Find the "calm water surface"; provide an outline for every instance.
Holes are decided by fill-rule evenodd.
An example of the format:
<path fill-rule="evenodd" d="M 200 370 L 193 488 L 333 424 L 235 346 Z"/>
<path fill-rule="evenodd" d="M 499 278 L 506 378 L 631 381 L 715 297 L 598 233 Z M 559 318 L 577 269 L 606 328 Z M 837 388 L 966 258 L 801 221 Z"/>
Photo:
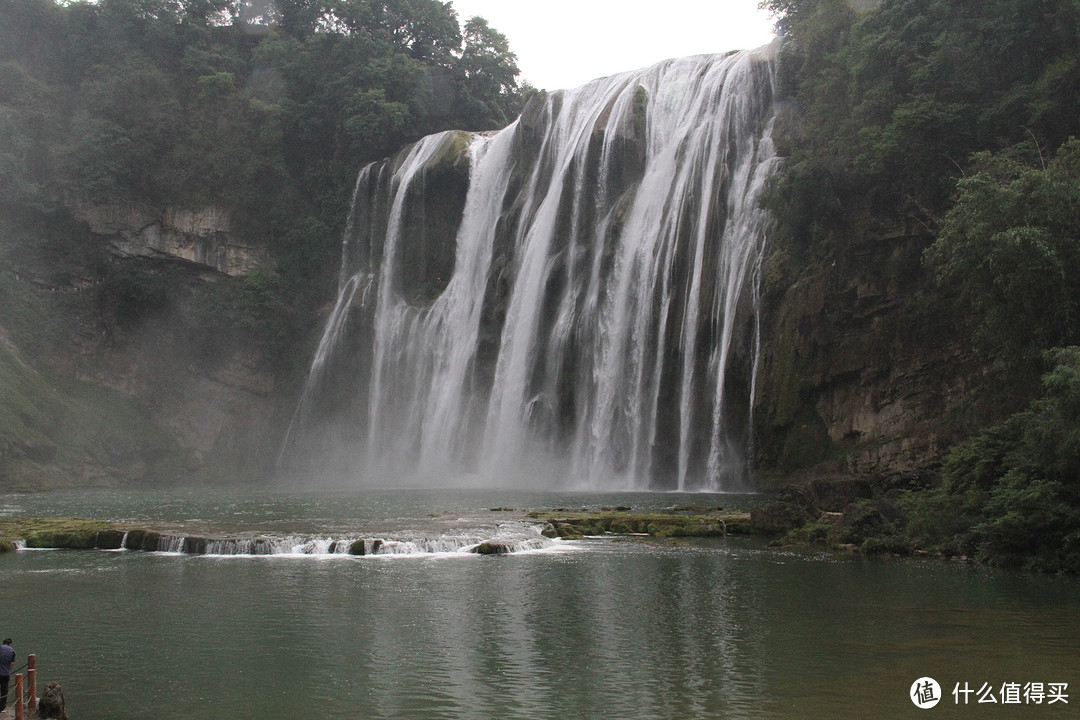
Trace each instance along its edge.
<path fill-rule="evenodd" d="M 38 653 L 41 679 L 61 682 L 72 720 L 326 718 L 731 718 L 1076 717 L 1080 699 L 1080 581 L 991 571 L 960 563 L 885 560 L 769 550 L 756 540 L 733 538 L 706 542 L 659 542 L 637 539 L 588 539 L 503 557 L 445 553 L 387 557 L 312 555 L 217 557 L 131 552 L 21 551 L 0 556 L 0 633 L 14 637 L 21 665 L 28 650 Z M 216 532 L 439 532 L 451 524 L 498 527 L 511 513 L 489 511 L 493 507 L 537 508 L 628 505 L 640 510 L 686 505 L 737 505 L 745 499 L 720 496 L 630 495 L 610 496 L 427 492 L 317 495 L 220 491 L 146 495 L 109 492 L 0 497 L 2 515 L 78 515 L 117 520 L 194 525 Z M 1069 683 L 1069 705 L 956 705 L 951 690 L 964 682 L 975 688 L 1012 682 Z M 907 697 L 911 683 L 922 675 L 937 678 L 945 698 L 935 709 L 919 711 Z"/>

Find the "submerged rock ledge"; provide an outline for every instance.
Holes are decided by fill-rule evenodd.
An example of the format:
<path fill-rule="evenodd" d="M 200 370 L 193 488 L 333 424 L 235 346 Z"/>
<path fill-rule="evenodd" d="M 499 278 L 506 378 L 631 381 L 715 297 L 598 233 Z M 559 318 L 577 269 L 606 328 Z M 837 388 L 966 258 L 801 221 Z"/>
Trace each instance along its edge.
<path fill-rule="evenodd" d="M 722 537 L 728 534 L 749 534 L 757 532 L 751 523 L 751 514 L 746 512 L 728 511 L 721 508 L 691 508 L 684 512 L 644 513 L 632 513 L 627 507 L 597 511 L 584 510 L 578 511 L 558 510 L 529 513 L 526 517 L 546 522 L 543 535 L 565 539 L 579 539 L 586 536 L 617 535 L 646 535 L 663 538 L 672 537 Z"/>
<path fill-rule="evenodd" d="M 131 523 L 116 523 L 92 519 L 51 517 L 47 518 L 0 518 L 0 553 L 28 549 L 120 550 L 215 556 L 270 555 L 417 555 L 447 553 L 502 554 L 546 548 L 557 542 L 541 535 L 541 525 L 525 520 L 521 526 L 532 530 L 524 533 L 505 533 L 503 524 L 489 532 L 452 532 L 443 536 L 418 535 L 412 538 L 390 535 L 375 537 L 359 530 L 329 535 L 325 533 L 259 533 L 240 531 L 229 533 L 202 534 L 171 525 L 164 529 L 153 529 Z"/>
<path fill-rule="evenodd" d="M 282 552 L 282 547 L 313 538 L 306 536 L 278 538 L 240 533 L 225 537 L 189 534 L 177 529 L 159 530 L 136 525 L 81 518 L 0 518 L 0 553 L 24 548 L 53 549 L 160 551 L 188 554 L 268 555 Z M 535 524 L 539 537 L 568 540 L 607 535 L 646 535 L 656 538 L 681 537 L 721 537 L 730 534 L 759 534 L 752 525 L 750 513 L 725 510 L 721 508 L 685 508 L 671 512 L 631 513 L 629 507 L 594 511 L 557 510 L 530 512 L 523 517 L 524 522 Z M 376 554 L 396 543 L 358 533 L 348 538 L 325 542 L 315 553 L 358 555 Z M 459 550 L 479 554 L 507 554 L 532 544 L 493 538 L 463 545 Z"/>

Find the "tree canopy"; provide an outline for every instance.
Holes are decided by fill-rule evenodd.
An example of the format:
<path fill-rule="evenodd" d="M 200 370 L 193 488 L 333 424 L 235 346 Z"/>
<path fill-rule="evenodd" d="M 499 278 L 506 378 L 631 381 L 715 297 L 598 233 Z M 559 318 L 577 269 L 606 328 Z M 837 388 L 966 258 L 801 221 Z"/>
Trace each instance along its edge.
<path fill-rule="evenodd" d="M 927 221 L 945 210 L 951 201 L 955 181 L 969 168 L 972 153 L 1000 150 L 1034 137 L 1042 147 L 1055 148 L 1080 131 L 1080 6 L 1076 0 L 987 0 L 977 3 L 958 3 L 951 0 L 765 0 L 760 4 L 780 15 L 788 36 L 780 60 L 780 88 L 795 116 L 784 145 L 791 155 L 783 187 L 783 201 L 793 232 L 807 237 L 812 227 L 828 224 L 840 210 L 864 202 L 877 213 Z"/>
<path fill-rule="evenodd" d="M 330 280 L 353 179 L 360 166 L 424 135 L 451 127 L 481 131 L 503 126 L 522 106 L 516 61 L 504 36 L 478 18 L 468 21 L 464 35 L 451 3 L 431 0 L 107 0 L 96 1 L 23 0 L 0 5 L 0 203 L 44 207 L 66 198 L 125 200 L 194 207 L 213 202 L 230 210 L 236 233 L 269 245 L 293 288 L 323 294 Z"/>
<path fill-rule="evenodd" d="M 972 316 L 978 319 L 977 332 L 984 345 L 1016 355 L 1038 355 L 1055 346 L 1080 344 L 1080 280 L 1074 270 L 1080 266 L 1080 141 L 1074 138 L 1063 145 L 1057 155 L 1043 165 L 1041 160 L 1033 166 L 1016 158 L 1014 153 L 983 154 L 976 157 L 978 172 L 959 181 L 957 203 L 944 215 L 939 236 L 926 253 L 941 285 L 958 289 Z"/>

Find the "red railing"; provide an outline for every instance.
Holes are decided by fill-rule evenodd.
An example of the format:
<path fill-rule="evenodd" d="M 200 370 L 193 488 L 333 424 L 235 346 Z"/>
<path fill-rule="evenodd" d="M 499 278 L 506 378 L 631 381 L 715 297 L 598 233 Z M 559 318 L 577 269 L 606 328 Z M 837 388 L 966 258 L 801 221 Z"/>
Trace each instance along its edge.
<path fill-rule="evenodd" d="M 15 720 L 25 720 L 26 712 L 32 712 L 37 709 L 36 672 L 36 654 L 30 654 L 27 658 L 27 692 L 24 694 L 23 673 L 14 674 L 14 694 Z"/>

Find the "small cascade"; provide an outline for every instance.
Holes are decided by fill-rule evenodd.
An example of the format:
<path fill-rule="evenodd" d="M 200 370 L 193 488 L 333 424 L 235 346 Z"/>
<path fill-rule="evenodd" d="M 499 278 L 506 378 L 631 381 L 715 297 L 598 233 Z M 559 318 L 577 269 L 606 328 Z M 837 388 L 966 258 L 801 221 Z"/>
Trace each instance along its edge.
<path fill-rule="evenodd" d="M 179 554 L 184 550 L 186 543 L 186 538 L 182 536 L 162 536 L 158 538 L 156 551 L 161 552 Z"/>
<path fill-rule="evenodd" d="M 449 533 L 399 532 L 381 537 L 292 535 L 221 538 L 184 535 L 163 535 L 158 538 L 155 551 L 166 554 L 223 557 L 258 556 L 427 556 L 477 553 L 481 545 L 498 548 L 500 554 L 563 549 L 568 545 L 562 541 L 542 536 L 540 526 L 533 523 L 504 523 L 494 530 L 482 529 Z"/>
<path fill-rule="evenodd" d="M 761 266 L 771 219 L 759 207 L 758 197 L 778 163 L 771 140 L 775 46 L 752 51 L 679 59 L 534 98 L 513 125 L 495 134 L 443 133 L 426 137 L 389 160 L 361 170 L 344 243 L 339 297 L 329 319 L 280 457 L 282 468 L 309 476 L 332 477 L 345 484 L 450 484 L 454 480 L 506 487 L 637 490 L 724 491 L 746 488 L 759 338 Z"/>

